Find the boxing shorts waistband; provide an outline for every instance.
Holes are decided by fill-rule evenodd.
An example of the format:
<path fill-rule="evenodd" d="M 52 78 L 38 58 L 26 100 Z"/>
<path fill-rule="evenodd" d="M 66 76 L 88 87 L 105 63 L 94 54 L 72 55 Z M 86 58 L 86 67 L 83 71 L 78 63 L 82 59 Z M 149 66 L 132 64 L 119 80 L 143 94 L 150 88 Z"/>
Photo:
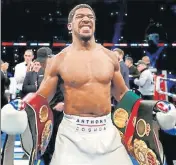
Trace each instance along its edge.
<path fill-rule="evenodd" d="M 111 124 L 112 124 L 111 115 L 111 113 L 107 115 L 99 117 L 85 117 L 73 115 L 69 115 L 64 113 L 64 117 L 63 120 L 70 121 L 72 123 L 71 126 L 74 130 L 75 131 L 82 133 L 90 133 L 101 132 L 106 130 L 108 125 Z"/>

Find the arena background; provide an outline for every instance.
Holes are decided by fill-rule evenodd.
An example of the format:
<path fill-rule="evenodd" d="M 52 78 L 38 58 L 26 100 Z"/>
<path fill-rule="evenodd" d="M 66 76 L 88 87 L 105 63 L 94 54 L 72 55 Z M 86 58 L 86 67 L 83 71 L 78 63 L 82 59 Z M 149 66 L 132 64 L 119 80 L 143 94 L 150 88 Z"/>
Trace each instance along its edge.
<path fill-rule="evenodd" d="M 2 59 L 10 63 L 12 72 L 15 64 L 23 60 L 23 54 L 25 49 L 30 47 L 35 50 L 39 47 L 36 43 L 49 43 L 55 53 L 57 53 L 64 47 L 52 47 L 52 42 L 69 43 L 71 39 L 67 29 L 67 21 L 68 13 L 73 6 L 80 3 L 87 3 L 92 6 L 96 13 L 97 19 L 95 35 L 98 43 L 128 43 L 128 46 L 122 46 L 125 53 L 133 57 L 135 61 L 141 58 L 145 54 L 145 50 L 150 48 L 152 53 L 156 51 L 157 47 L 153 47 L 135 46 L 135 43 L 148 43 L 146 35 L 153 33 L 159 33 L 159 42 L 168 44 L 162 51 L 156 64 L 156 67 L 160 70 L 166 69 L 172 72 L 176 70 L 175 60 L 176 62 L 176 45 L 171 43 L 176 42 L 176 35 L 175 31 L 176 27 L 176 5 L 174 1 L 168 0 L 159 1 L 159 0 L 154 1 L 150 0 L 146 1 L 120 0 L 45 0 L 2 0 L 2 42 L 15 42 L 16 44 L 5 43 L 2 49 Z M 16 43 L 26 43 L 28 46 L 20 46 Z M 32 47 L 30 43 L 34 43 Z M 134 46 L 129 45 L 134 43 Z M 111 50 L 112 46 L 109 47 Z"/>
<path fill-rule="evenodd" d="M 82 3 L 86 3 L 92 6 L 95 11 L 97 19 L 96 26 L 96 31 L 95 35 L 98 42 L 111 49 L 115 47 L 119 47 L 123 49 L 125 53 L 125 55 L 133 57 L 135 62 L 148 53 L 154 57 L 158 56 L 160 58 L 153 64 L 159 72 L 166 69 L 168 73 L 168 77 L 176 77 L 176 2 L 169 0 L 140 0 L 135 1 L 133 0 L 1 0 L 2 12 L 2 31 L 1 35 L 2 45 L 1 59 L 10 64 L 9 71 L 13 77 L 15 65 L 23 60 L 23 54 L 26 49 L 29 48 L 33 49 L 36 56 L 36 50 L 42 46 L 50 46 L 55 54 L 56 54 L 71 42 L 71 36 L 67 29 L 67 19 L 69 11 L 76 5 Z M 24 155 L 19 145 L 19 138 L 17 138 L 15 143 L 16 159 L 21 159 L 20 155 Z M 173 84 L 169 84 L 170 88 Z"/>

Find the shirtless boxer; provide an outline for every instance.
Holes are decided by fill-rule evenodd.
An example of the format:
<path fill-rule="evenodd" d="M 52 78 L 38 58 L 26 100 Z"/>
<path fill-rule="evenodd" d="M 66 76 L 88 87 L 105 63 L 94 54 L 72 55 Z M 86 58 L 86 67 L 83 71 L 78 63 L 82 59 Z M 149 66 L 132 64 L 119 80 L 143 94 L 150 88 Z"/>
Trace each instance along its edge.
<path fill-rule="evenodd" d="M 51 66 L 45 75 L 44 80 L 37 92 L 38 94 L 48 98 L 48 102 L 52 97 L 55 92 L 58 81 L 58 75 L 60 75 L 64 81 L 64 100 L 65 104 L 64 111 L 65 114 L 60 126 L 57 134 L 54 154 L 50 165 L 89 165 L 87 164 L 96 165 L 108 165 L 106 164 L 115 165 L 128 165 L 132 164 L 130 159 L 124 147 L 121 142 L 120 136 L 116 128 L 112 124 L 110 112 L 111 112 L 111 84 L 113 82 L 115 97 L 119 101 L 128 90 L 119 71 L 119 65 L 117 57 L 112 52 L 95 42 L 94 34 L 95 30 L 95 14 L 91 7 L 85 4 L 81 4 L 72 9 L 68 18 L 68 28 L 72 33 L 72 37 L 73 41 L 71 45 L 63 50 L 61 53 L 55 56 Z"/>
<path fill-rule="evenodd" d="M 64 103 L 65 101 L 64 115 L 63 119 L 59 127 L 56 139 L 54 155 L 53 156 L 50 165 L 131 165 L 132 163 L 123 145 L 118 131 L 112 123 L 111 118 L 111 103 L 110 99 L 111 93 L 111 84 L 113 88 L 114 97 L 119 101 L 123 97 L 122 101 L 126 100 L 126 96 L 135 97 L 133 93 L 128 91 L 119 70 L 119 64 L 117 58 L 113 53 L 102 46 L 95 43 L 94 35 L 95 25 L 95 15 L 90 6 L 83 4 L 77 6 L 70 12 L 68 22 L 68 28 L 72 33 L 73 43 L 59 54 L 54 57 L 51 64 L 46 70 L 44 79 L 37 93 L 31 97 L 31 99 L 27 101 L 28 107 L 24 111 L 19 111 L 21 103 L 16 104 L 13 102 L 4 106 L 1 114 L 2 118 L 1 122 L 2 130 L 10 135 L 21 134 L 25 131 L 29 123 L 34 135 L 36 131 L 34 120 L 29 120 L 34 109 L 36 110 L 35 116 L 41 120 L 37 121 L 40 126 L 45 125 L 41 136 L 37 140 L 41 139 L 41 143 L 37 144 L 35 135 L 33 139 L 34 147 L 30 155 L 30 165 L 33 165 L 33 159 L 37 149 L 43 152 L 49 138 L 49 133 L 52 127 L 51 120 L 51 112 L 47 110 L 47 104 L 46 99 L 51 100 L 55 92 L 60 75 L 64 81 Z M 169 127 L 163 127 L 165 130 L 172 129 L 175 123 L 176 113 L 170 114 L 176 112 L 174 107 L 172 112 L 164 114 L 165 113 L 160 114 L 160 121 L 156 114 L 156 117 L 162 127 L 166 120 L 168 124 L 172 118 L 172 122 Z M 124 120 L 119 119 L 121 125 Z M 131 102 L 130 98 L 127 103 Z"/>

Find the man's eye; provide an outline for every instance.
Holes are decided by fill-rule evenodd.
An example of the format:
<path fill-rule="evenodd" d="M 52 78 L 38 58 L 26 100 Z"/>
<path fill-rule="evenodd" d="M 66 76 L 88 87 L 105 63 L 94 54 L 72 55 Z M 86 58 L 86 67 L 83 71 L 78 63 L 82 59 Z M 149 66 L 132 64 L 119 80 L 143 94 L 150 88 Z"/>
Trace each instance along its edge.
<path fill-rule="evenodd" d="M 82 18 L 84 16 L 80 15 L 77 15 L 76 18 Z"/>
<path fill-rule="evenodd" d="M 94 19 L 94 16 L 89 16 L 90 19 Z"/>

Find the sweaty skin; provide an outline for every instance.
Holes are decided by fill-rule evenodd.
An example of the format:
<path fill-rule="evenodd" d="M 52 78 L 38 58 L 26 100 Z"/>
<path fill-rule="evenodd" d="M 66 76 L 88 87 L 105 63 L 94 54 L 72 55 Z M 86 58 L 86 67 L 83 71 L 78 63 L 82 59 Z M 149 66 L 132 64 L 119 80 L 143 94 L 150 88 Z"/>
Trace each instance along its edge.
<path fill-rule="evenodd" d="M 66 114 L 82 116 L 94 116 L 92 117 L 102 116 L 106 115 L 111 112 L 111 85 L 113 85 L 113 94 L 117 101 L 121 99 L 121 98 L 128 90 L 120 73 L 118 60 L 114 53 L 100 45 L 95 42 L 94 34 L 95 24 L 95 20 L 91 10 L 87 8 L 82 8 L 77 10 L 74 16 L 71 24 L 69 24 L 69 30 L 72 30 L 72 35 L 73 41 L 71 45 L 63 50 L 63 51 L 54 57 L 53 58 L 50 66 L 46 68 L 44 79 L 37 93 L 51 100 L 55 92 L 57 86 L 58 80 L 58 75 L 60 75 L 64 81 L 64 102 L 65 104 L 64 111 Z M 86 42 L 80 39 L 82 37 L 86 37 L 90 35 L 91 36 L 89 41 Z"/>
<path fill-rule="evenodd" d="M 54 95 L 55 89 L 57 85 L 58 79 L 58 75 L 60 75 L 64 81 L 64 100 L 65 104 L 64 113 L 69 114 L 83 116 L 100 116 L 107 115 L 111 110 L 111 82 L 113 83 L 114 95 L 118 101 L 126 92 L 128 90 L 124 83 L 123 79 L 119 71 L 119 66 L 117 58 L 108 50 L 97 44 L 93 50 L 85 51 L 76 51 L 72 45 L 66 49 L 61 53 L 55 56 L 48 72 L 46 72 L 44 80 L 38 92 L 38 93 L 47 98 L 50 96 Z"/>

